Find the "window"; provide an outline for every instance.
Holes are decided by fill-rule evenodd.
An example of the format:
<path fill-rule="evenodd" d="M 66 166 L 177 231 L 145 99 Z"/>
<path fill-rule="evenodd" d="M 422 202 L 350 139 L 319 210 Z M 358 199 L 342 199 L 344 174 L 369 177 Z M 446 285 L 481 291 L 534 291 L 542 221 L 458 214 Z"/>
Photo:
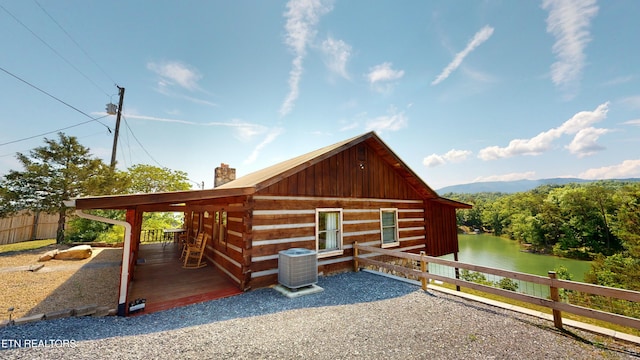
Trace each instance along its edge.
<path fill-rule="evenodd" d="M 381 246 L 384 247 L 398 246 L 399 242 L 398 225 L 397 227 L 398 220 L 397 213 L 397 209 L 393 208 L 393 209 L 380 209 L 381 227 Z"/>
<path fill-rule="evenodd" d="M 217 239 L 218 243 L 222 244 L 226 246 L 227 238 L 227 212 L 223 210 L 224 211 L 216 211 L 215 214 L 214 233 L 214 237 Z"/>
<path fill-rule="evenodd" d="M 342 209 L 317 209 L 316 214 L 316 238 L 318 257 L 340 255 L 343 253 L 342 246 Z"/>

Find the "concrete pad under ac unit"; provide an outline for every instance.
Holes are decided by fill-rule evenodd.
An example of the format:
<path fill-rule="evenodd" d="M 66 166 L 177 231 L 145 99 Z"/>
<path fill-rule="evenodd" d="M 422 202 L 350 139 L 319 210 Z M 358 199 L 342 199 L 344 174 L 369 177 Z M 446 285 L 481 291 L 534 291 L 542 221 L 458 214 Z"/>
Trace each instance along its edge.
<path fill-rule="evenodd" d="M 314 284 L 308 286 L 295 289 L 291 289 L 286 287 L 282 285 L 277 285 L 273 288 L 277 291 L 289 298 L 294 298 L 306 295 L 317 293 L 324 291 L 324 289 Z"/>

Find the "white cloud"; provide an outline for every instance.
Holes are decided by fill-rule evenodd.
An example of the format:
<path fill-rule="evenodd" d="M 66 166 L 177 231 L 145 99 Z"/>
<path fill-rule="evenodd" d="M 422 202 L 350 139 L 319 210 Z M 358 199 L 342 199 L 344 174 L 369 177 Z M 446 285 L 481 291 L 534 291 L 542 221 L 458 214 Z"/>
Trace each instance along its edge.
<path fill-rule="evenodd" d="M 393 89 L 395 84 L 394 81 L 399 79 L 404 76 L 404 70 L 396 70 L 392 68 L 392 63 L 386 62 L 370 68 L 368 74 L 365 75 L 370 84 L 372 89 L 380 93 L 390 93 Z"/>
<path fill-rule="evenodd" d="M 437 166 L 442 165 L 448 162 L 454 163 L 458 163 L 463 161 L 467 159 L 473 152 L 466 150 L 461 150 L 453 149 L 442 155 L 434 154 L 428 156 L 423 159 L 423 164 L 427 167 L 433 167 Z"/>
<path fill-rule="evenodd" d="M 453 149 L 449 151 L 444 155 L 445 159 L 451 162 L 456 163 L 461 162 L 467 159 L 472 153 L 471 151 L 465 150 L 459 150 Z"/>
<path fill-rule="evenodd" d="M 356 122 L 347 122 L 349 123 L 344 123 L 339 129 L 340 132 L 342 132 L 354 129 L 358 127 L 360 123 Z"/>
<path fill-rule="evenodd" d="M 171 85 L 176 85 L 191 91 L 199 89 L 198 82 L 202 77 L 196 69 L 186 64 L 176 61 L 172 61 L 161 63 L 149 62 L 146 67 L 161 77 L 158 84 L 161 89 Z"/>
<path fill-rule="evenodd" d="M 495 83 L 499 81 L 499 78 L 491 74 L 483 72 L 473 69 L 470 67 L 464 67 L 460 70 L 468 77 L 473 80 L 480 83 Z"/>
<path fill-rule="evenodd" d="M 573 154 L 578 156 L 580 158 L 591 155 L 604 149 L 603 146 L 596 144 L 599 137 L 611 131 L 612 130 L 589 127 L 581 130 L 577 133 L 571 143 L 565 147 Z"/>
<path fill-rule="evenodd" d="M 321 49 L 325 57 L 325 63 L 329 70 L 338 75 L 346 79 L 350 79 L 346 66 L 351 56 L 351 51 L 352 49 L 350 45 L 341 40 L 336 40 L 330 37 L 321 44 Z"/>
<path fill-rule="evenodd" d="M 276 139 L 280 135 L 283 133 L 284 129 L 282 128 L 273 128 L 266 136 L 264 140 L 257 145 L 249 156 L 244 162 L 245 164 L 249 164 L 253 163 L 257 159 L 264 147 L 265 147 Z"/>
<path fill-rule="evenodd" d="M 630 96 L 622 99 L 620 102 L 626 105 L 631 108 L 636 109 L 640 109 L 640 95 L 635 95 L 637 96 Z"/>
<path fill-rule="evenodd" d="M 573 134 L 595 123 L 605 119 L 607 115 L 608 111 L 609 101 L 600 105 L 593 111 L 582 111 L 576 114 L 570 119 L 561 125 L 558 129 L 563 133 L 569 134 Z"/>
<path fill-rule="evenodd" d="M 625 160 L 619 164 L 603 167 L 590 169 L 580 174 L 579 177 L 587 179 L 608 179 L 621 178 L 640 177 L 640 159 L 636 160 Z"/>
<path fill-rule="evenodd" d="M 316 32 L 315 28 L 321 16 L 333 10 L 331 1 L 315 0 L 290 0 L 286 5 L 288 10 L 284 15 L 287 20 L 285 25 L 286 33 L 285 42 L 294 53 L 294 57 L 289 75 L 289 92 L 281 106 L 280 111 L 281 116 L 285 116 L 292 111 L 295 101 L 299 95 L 299 83 L 301 79 L 303 70 L 303 61 L 306 54 L 306 49 L 315 36 Z"/>
<path fill-rule="evenodd" d="M 540 133 L 534 137 L 529 139 L 515 139 L 510 141 L 508 146 L 504 147 L 494 146 L 487 147 L 479 151 L 478 157 L 485 161 L 511 157 L 521 155 L 538 155 L 551 149 L 553 141 L 566 134 L 576 134 L 589 127 L 593 124 L 606 118 L 609 103 L 608 102 L 598 106 L 594 111 L 583 111 L 576 114 L 570 119 L 566 121 L 560 126 Z M 584 133 L 580 136 L 585 136 L 588 134 Z M 582 139 L 587 140 L 588 136 Z M 596 143 L 591 143 L 591 147 Z M 579 140 L 576 145 L 580 143 Z"/>
<path fill-rule="evenodd" d="M 544 0 L 542 7 L 550 12 L 547 19 L 547 32 L 551 33 L 556 39 L 552 49 L 553 53 L 557 56 L 557 60 L 551 67 L 551 74 L 552 80 L 555 85 L 572 92 L 579 82 L 585 63 L 584 49 L 589 41 L 591 40 L 589 30 L 591 20 L 599 12 L 594 0 L 568 0 L 564 1 Z M 573 94 L 567 93 L 568 97 L 573 98 Z"/>
<path fill-rule="evenodd" d="M 462 63 L 466 56 L 468 56 L 473 50 L 486 41 L 490 38 L 493 33 L 494 29 L 489 26 L 485 26 L 477 32 L 467 45 L 465 49 L 455 55 L 454 59 L 450 62 L 431 84 L 432 85 L 436 85 L 448 78 L 452 72 L 456 70 Z"/>
<path fill-rule="evenodd" d="M 172 123 L 195 126 L 212 127 L 223 127 L 232 128 L 234 132 L 234 136 L 238 139 L 244 142 L 250 141 L 252 138 L 265 132 L 268 128 L 262 125 L 245 122 L 239 119 L 233 119 L 227 122 L 208 122 L 204 123 L 181 119 L 156 117 L 143 115 L 126 113 L 125 116 L 129 119 L 135 119 L 159 122 Z M 97 115 L 107 115 L 104 113 L 93 113 Z"/>
<path fill-rule="evenodd" d="M 166 96 L 182 99 L 198 104 L 215 107 L 217 104 L 209 100 L 201 99 L 180 93 L 179 89 L 185 89 L 192 92 L 196 91 L 207 94 L 207 92 L 200 88 L 198 82 L 203 78 L 198 70 L 191 66 L 177 61 L 169 61 L 160 63 L 152 62 L 147 63 L 147 69 L 159 76 L 156 89 L 160 93 Z M 177 88 L 178 92 L 173 90 Z"/>
<path fill-rule="evenodd" d="M 423 165 L 424 165 L 429 168 L 434 167 L 445 164 L 446 162 L 443 156 L 434 153 L 428 156 L 423 159 Z"/>
<path fill-rule="evenodd" d="M 392 67 L 392 63 L 386 62 L 381 64 L 371 67 L 369 73 L 367 74 L 367 78 L 372 85 L 379 82 L 386 82 L 396 80 L 401 78 L 405 75 L 403 70 L 394 70 Z"/>
<path fill-rule="evenodd" d="M 236 119 L 235 118 L 230 126 L 234 126 L 235 137 L 241 141 L 246 142 L 250 141 L 256 136 L 262 134 L 267 131 L 267 127 L 261 125 L 246 123 Z"/>
<path fill-rule="evenodd" d="M 402 129 L 408 125 L 408 119 L 404 113 L 405 112 L 398 112 L 395 107 L 391 107 L 388 112 L 388 115 L 379 116 L 379 117 L 372 119 L 367 122 L 366 127 L 367 131 L 375 131 L 381 133 L 387 130 L 392 131 L 396 131 Z"/>
<path fill-rule="evenodd" d="M 501 181 L 512 181 L 532 179 L 535 175 L 535 171 L 530 171 L 529 172 L 515 173 L 511 173 L 498 175 L 484 176 L 478 177 L 472 181 L 474 182 L 478 182 Z"/>
<path fill-rule="evenodd" d="M 640 126 L 640 119 L 634 119 L 636 120 L 632 120 L 624 122 L 623 124 L 627 125 L 631 125 Z"/>
<path fill-rule="evenodd" d="M 614 86 L 631 82 L 634 78 L 633 74 L 628 76 L 622 76 L 614 78 L 604 83 L 603 85 L 608 86 Z"/>

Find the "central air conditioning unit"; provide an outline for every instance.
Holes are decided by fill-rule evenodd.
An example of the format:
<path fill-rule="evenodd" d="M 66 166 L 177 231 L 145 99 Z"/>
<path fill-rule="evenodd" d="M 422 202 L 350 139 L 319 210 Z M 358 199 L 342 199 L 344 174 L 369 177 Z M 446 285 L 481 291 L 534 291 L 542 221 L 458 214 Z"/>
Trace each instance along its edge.
<path fill-rule="evenodd" d="M 312 250 L 301 248 L 291 248 L 291 249 L 280 251 L 278 261 L 278 282 L 284 286 L 291 289 L 295 289 L 315 284 L 318 280 L 317 261 L 316 252 Z"/>

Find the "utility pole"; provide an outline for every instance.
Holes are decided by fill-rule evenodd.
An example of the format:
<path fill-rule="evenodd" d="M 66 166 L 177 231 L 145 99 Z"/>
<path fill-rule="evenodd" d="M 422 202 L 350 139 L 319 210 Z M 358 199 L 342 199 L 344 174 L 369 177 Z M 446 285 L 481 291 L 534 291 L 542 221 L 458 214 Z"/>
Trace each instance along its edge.
<path fill-rule="evenodd" d="M 115 169 L 116 159 L 116 155 L 117 143 L 119 134 L 119 130 L 121 118 L 123 102 L 124 97 L 125 89 L 124 87 L 120 87 L 116 85 L 119 90 L 119 104 L 117 110 L 116 124 L 113 143 L 112 153 L 110 166 L 112 170 Z"/>

